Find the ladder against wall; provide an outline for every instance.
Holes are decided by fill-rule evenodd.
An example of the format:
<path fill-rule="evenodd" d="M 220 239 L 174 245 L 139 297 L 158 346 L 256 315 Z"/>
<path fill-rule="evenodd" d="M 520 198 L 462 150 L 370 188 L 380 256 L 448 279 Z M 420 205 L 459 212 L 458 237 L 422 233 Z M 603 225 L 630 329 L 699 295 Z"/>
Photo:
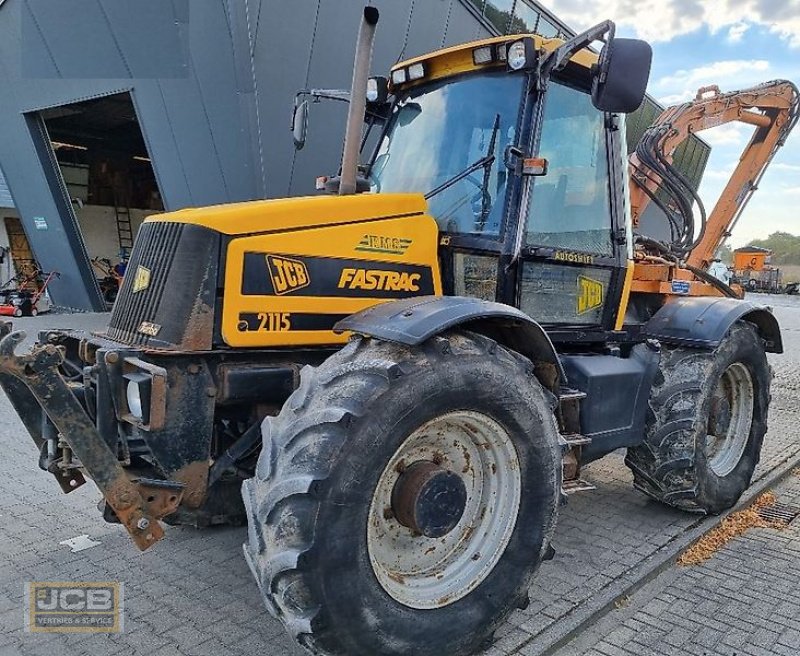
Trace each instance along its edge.
<path fill-rule="evenodd" d="M 131 219 L 130 204 L 128 199 L 129 195 L 122 190 L 118 189 L 114 189 L 114 208 L 120 254 L 121 259 L 126 261 L 129 259 L 131 250 L 133 246 L 134 234 Z"/>

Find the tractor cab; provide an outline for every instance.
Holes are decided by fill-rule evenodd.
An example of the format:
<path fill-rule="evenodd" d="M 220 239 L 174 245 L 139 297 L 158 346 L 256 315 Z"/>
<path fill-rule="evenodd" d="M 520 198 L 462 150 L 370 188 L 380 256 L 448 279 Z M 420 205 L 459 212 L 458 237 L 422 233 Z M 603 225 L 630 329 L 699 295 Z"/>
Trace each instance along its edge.
<path fill-rule="evenodd" d="M 592 102 L 593 67 L 598 55 L 582 49 L 542 86 L 540 64 L 563 44 L 559 41 L 522 36 L 471 44 L 399 65 L 392 72 L 392 89 L 397 99 L 370 166 L 371 190 L 378 192 L 423 191 L 441 232 L 443 280 L 447 293 L 496 300 L 518 307 L 544 324 L 614 327 L 629 257 L 629 217 L 624 200 L 625 156 L 623 114 L 605 112 Z M 531 63 L 524 60 L 526 52 L 534 54 Z"/>
<path fill-rule="evenodd" d="M 423 193 L 440 232 L 440 259 L 444 294 L 476 297 L 516 306 L 558 334 L 562 328 L 571 338 L 576 328 L 598 327 L 598 337 L 615 328 L 624 315 L 625 282 L 632 257 L 624 117 L 641 103 L 649 72 L 651 50 L 644 42 L 614 38 L 612 25 L 604 23 L 567 42 L 530 35 L 499 37 L 453 47 L 395 65 L 389 79 L 373 77 L 368 88 L 367 123 L 382 123 L 374 152 L 361 158 L 367 161 L 362 189 L 377 193 Z M 607 42 L 600 56 L 586 47 L 599 38 Z"/>

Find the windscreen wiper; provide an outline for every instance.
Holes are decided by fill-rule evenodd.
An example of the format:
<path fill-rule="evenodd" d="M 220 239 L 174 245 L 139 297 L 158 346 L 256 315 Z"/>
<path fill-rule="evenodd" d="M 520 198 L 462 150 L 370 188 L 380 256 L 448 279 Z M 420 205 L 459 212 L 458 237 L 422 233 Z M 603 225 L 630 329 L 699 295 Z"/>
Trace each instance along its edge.
<path fill-rule="evenodd" d="M 430 199 L 476 171 L 484 168 L 484 179 L 481 191 L 483 195 L 483 203 L 486 203 L 485 199 L 491 173 L 491 167 L 497 157 L 493 154 L 495 147 L 500 121 L 500 115 L 496 114 L 495 120 L 489 147 L 488 154 L 478 160 L 462 171 L 429 192 L 424 196 L 426 200 Z"/>
<path fill-rule="evenodd" d="M 488 190 L 491 178 L 491 163 L 484 166 L 484 175 L 481 190 L 481 210 L 480 219 L 476 224 L 476 230 L 482 233 L 491 210 L 491 197 Z M 492 154 L 495 152 L 497 137 L 499 131 L 500 117 L 499 113 L 496 115 L 489 146 L 488 153 Z"/>

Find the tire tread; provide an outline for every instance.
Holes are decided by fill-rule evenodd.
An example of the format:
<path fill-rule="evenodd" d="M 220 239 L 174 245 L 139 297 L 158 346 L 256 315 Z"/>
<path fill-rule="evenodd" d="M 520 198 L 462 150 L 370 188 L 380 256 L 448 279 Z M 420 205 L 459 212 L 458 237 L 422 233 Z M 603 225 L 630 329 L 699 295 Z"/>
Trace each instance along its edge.
<path fill-rule="evenodd" d="M 696 452 L 695 435 L 703 419 L 698 411 L 701 407 L 704 393 L 702 382 L 706 381 L 724 341 L 715 351 L 709 351 L 680 347 L 663 347 L 661 361 L 650 396 L 645 425 L 645 438 L 641 445 L 627 449 L 625 462 L 633 474 L 635 487 L 646 495 L 663 503 L 686 511 L 705 514 L 709 511 L 702 500 L 695 470 Z M 741 332 L 750 333 L 749 337 L 761 343 L 754 325 L 739 321 L 731 330 L 728 339 Z"/>
<path fill-rule="evenodd" d="M 418 364 L 456 355 L 488 357 L 531 375 L 533 369 L 529 360 L 498 345 L 493 339 L 477 334 L 454 331 L 432 339 L 421 349 L 414 350 L 400 345 L 355 337 L 320 368 L 303 367 L 299 386 L 278 415 L 265 419 L 262 425 L 263 446 L 255 477 L 244 482 L 242 492 L 249 515 L 248 540 L 243 546 L 246 559 L 257 581 L 269 612 L 283 623 L 296 641 L 311 651 L 328 653 L 320 643 L 328 629 L 313 598 L 309 581 L 314 574 L 306 557 L 316 548 L 312 518 L 320 511 L 316 491 L 324 487 L 337 453 L 345 444 L 347 422 L 363 415 L 371 400 L 388 387 L 389 381 L 412 371 Z"/>

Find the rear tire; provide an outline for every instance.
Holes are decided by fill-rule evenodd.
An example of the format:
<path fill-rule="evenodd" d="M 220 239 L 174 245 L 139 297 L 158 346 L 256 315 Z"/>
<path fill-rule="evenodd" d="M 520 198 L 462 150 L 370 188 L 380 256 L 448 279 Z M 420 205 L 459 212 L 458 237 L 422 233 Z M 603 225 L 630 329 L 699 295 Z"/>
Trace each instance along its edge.
<path fill-rule="evenodd" d="M 270 612 L 279 619 L 298 642 L 315 653 L 329 655 L 444 656 L 468 654 L 488 646 L 494 631 L 514 608 L 525 602 L 530 581 L 547 551 L 555 525 L 561 484 L 561 456 L 553 411 L 555 400 L 534 378 L 530 361 L 477 334 L 454 332 L 414 348 L 357 337 L 317 368 L 305 367 L 300 385 L 277 416 L 263 422 L 263 446 L 255 476 L 242 486 L 250 529 L 244 551 Z M 388 489 L 421 462 L 433 470 L 432 462 L 466 483 L 467 495 L 461 519 L 449 516 L 450 507 L 435 506 L 456 523 L 446 534 L 428 538 L 400 523 L 401 513 Z M 393 554 L 407 561 L 396 573 L 389 570 Z M 484 499 L 475 490 L 501 490 L 506 481 L 506 491 Z M 486 553 L 462 550 L 461 545 L 487 545 Z M 469 488 L 478 475 L 482 478 L 479 488 Z M 451 593 L 439 595 L 449 580 Z"/>
<path fill-rule="evenodd" d="M 735 505 L 750 483 L 758 461 L 767 424 L 771 377 L 763 343 L 754 325 L 742 320 L 734 325 L 724 340 L 714 351 L 677 347 L 665 347 L 651 393 L 644 442 L 639 446 L 627 450 L 626 463 L 633 472 L 635 487 L 662 503 L 693 512 L 717 514 Z"/>

